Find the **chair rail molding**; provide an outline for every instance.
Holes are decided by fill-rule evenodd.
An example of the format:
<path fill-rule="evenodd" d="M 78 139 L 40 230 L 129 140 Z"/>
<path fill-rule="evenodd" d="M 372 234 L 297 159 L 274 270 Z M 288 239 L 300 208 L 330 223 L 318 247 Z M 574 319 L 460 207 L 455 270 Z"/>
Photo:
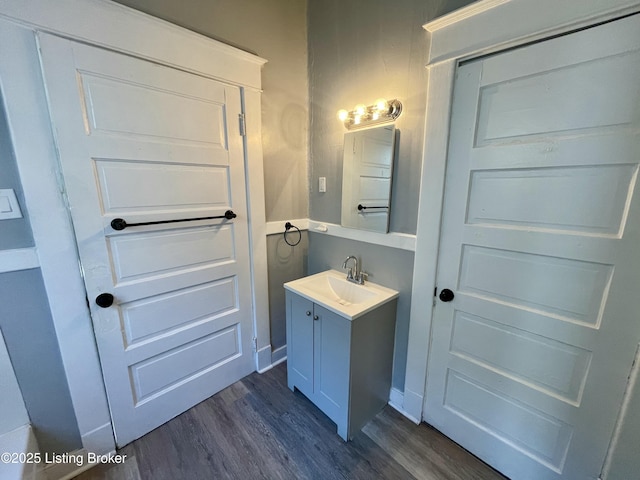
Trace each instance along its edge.
<path fill-rule="evenodd" d="M 298 228 L 302 231 L 309 229 L 309 222 L 310 222 L 308 218 L 301 218 L 297 219 L 276 221 L 271 221 L 267 222 L 266 227 L 266 235 L 272 235 L 281 234 L 286 231 L 285 227 L 285 223 L 288 221 L 294 226 Z"/>
<path fill-rule="evenodd" d="M 368 231 L 345 227 L 339 225 L 310 219 L 308 226 L 309 231 L 317 234 L 328 235 L 351 240 L 410 251 L 415 251 L 416 235 L 401 233 L 394 232 L 384 233 Z"/>
<path fill-rule="evenodd" d="M 470 59 L 578 30 L 640 11 L 640 0 L 589 0 L 565 2 L 554 0 L 482 0 L 423 25 L 429 35 L 430 47 L 427 67 L 428 73 L 426 119 L 414 267 L 405 388 L 402 408 L 408 418 L 419 422 L 423 417 L 424 388 L 428 388 L 427 367 L 430 339 L 433 298 L 423 292 L 434 292 L 440 234 L 453 86 L 458 62 Z"/>
<path fill-rule="evenodd" d="M 63 197 L 63 191 L 35 39 L 37 32 L 46 32 L 140 58 L 240 87 L 247 124 L 245 143 L 245 167 L 247 171 L 247 195 L 251 220 L 249 224 L 252 261 L 251 275 L 254 299 L 254 334 L 257 340 L 256 368 L 263 369 L 272 364 L 268 315 L 267 272 L 266 228 L 264 209 L 264 186 L 261 135 L 261 67 L 267 60 L 116 3 L 104 0 L 0 0 L 0 90 L 4 100 L 12 142 L 23 187 L 40 265 L 83 446 L 88 452 L 107 453 L 115 448 L 109 413 L 91 321 L 85 299 L 86 294 L 78 266 L 78 256 L 70 216 Z M 24 265 L 34 264 L 33 253 L 23 252 Z"/>
<path fill-rule="evenodd" d="M 31 248 L 12 249 L 6 250 L 0 250 L 0 273 L 6 273 L 15 271 L 26 270 L 35 268 L 39 268 L 40 265 L 37 252 L 35 248 L 31 247 Z"/>

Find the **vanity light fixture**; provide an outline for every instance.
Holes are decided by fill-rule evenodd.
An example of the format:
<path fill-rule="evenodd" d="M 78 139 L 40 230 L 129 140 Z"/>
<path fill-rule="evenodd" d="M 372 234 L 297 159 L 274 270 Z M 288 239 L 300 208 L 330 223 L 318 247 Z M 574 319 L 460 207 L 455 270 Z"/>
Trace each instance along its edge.
<path fill-rule="evenodd" d="M 338 119 L 343 122 L 345 126 L 349 130 L 377 124 L 396 121 L 402 111 L 402 105 L 400 101 L 396 99 L 388 101 L 382 98 L 377 100 L 374 104 L 367 106 L 360 104 L 356 105 L 352 111 L 342 110 L 338 111 Z"/>

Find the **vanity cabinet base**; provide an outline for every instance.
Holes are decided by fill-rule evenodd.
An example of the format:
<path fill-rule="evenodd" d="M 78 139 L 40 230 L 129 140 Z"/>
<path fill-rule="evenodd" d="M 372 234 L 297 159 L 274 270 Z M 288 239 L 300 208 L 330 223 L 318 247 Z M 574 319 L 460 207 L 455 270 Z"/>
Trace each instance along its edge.
<path fill-rule="evenodd" d="M 346 441 L 350 439 L 388 403 L 391 381 L 397 300 L 395 298 L 352 320 L 343 317 L 299 295 L 286 290 L 287 356 L 288 386 L 292 391 L 296 388 L 308 398 L 336 423 L 339 436 Z"/>

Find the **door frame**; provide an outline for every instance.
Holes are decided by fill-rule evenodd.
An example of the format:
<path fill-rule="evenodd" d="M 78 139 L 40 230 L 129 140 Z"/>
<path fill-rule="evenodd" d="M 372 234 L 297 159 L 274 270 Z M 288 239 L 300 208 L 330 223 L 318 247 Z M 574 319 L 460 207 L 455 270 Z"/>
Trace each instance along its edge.
<path fill-rule="evenodd" d="M 242 111 L 245 115 L 244 159 L 249 223 L 249 245 L 253 302 L 254 359 L 258 372 L 271 367 L 271 354 L 267 281 L 267 261 L 263 163 L 261 133 L 261 67 L 267 60 L 116 3 L 105 0 L 58 0 L 55 4 L 46 0 L 1 0 L 0 8 L 0 93 L 4 101 L 9 129 L 27 206 L 40 268 L 42 273 L 83 447 L 87 451 L 101 454 L 116 450 L 112 427 L 90 315 L 86 303 L 86 291 L 78 265 L 79 258 L 69 211 L 63 193 L 63 183 L 54 142 L 36 44 L 36 32 L 45 32 L 131 55 L 239 87 L 241 92 Z M 185 51 L 192 53 L 186 59 L 180 53 Z"/>
<path fill-rule="evenodd" d="M 423 28 L 427 30 L 430 44 L 427 68 L 428 79 L 425 133 L 417 227 L 405 386 L 402 408 L 405 415 L 417 423 L 422 422 L 425 391 L 427 384 L 427 366 L 431 340 L 431 328 L 434 306 L 434 297 L 424 294 L 435 290 L 440 236 L 453 90 L 457 67 L 462 62 L 581 29 L 631 14 L 640 12 L 640 0 L 587 0 L 579 2 L 558 2 L 554 0 L 482 0 L 425 24 Z M 497 24 L 505 28 L 496 29 Z"/>

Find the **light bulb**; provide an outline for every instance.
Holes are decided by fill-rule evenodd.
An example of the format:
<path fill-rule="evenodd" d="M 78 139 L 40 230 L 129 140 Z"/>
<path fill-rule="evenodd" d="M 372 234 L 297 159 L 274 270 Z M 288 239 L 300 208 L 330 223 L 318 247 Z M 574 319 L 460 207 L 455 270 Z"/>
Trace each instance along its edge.
<path fill-rule="evenodd" d="M 374 111 L 372 114 L 371 119 L 374 120 L 378 120 L 379 118 L 379 113 L 378 111 Z"/>
<path fill-rule="evenodd" d="M 388 108 L 388 104 L 385 98 L 380 98 L 376 100 L 375 105 L 376 109 L 381 112 L 384 111 L 386 111 Z"/>
<path fill-rule="evenodd" d="M 354 107 L 354 109 L 355 113 L 360 116 L 364 115 L 366 111 L 366 106 L 362 104 L 359 104 Z"/>
<path fill-rule="evenodd" d="M 354 119 L 353 123 L 357 125 L 360 124 L 361 120 L 361 115 L 357 115 L 357 113 L 354 117 Z"/>
<path fill-rule="evenodd" d="M 337 114 L 340 121 L 344 122 L 348 118 L 348 114 L 349 114 L 347 110 L 342 109 L 340 110 L 339 110 Z"/>

